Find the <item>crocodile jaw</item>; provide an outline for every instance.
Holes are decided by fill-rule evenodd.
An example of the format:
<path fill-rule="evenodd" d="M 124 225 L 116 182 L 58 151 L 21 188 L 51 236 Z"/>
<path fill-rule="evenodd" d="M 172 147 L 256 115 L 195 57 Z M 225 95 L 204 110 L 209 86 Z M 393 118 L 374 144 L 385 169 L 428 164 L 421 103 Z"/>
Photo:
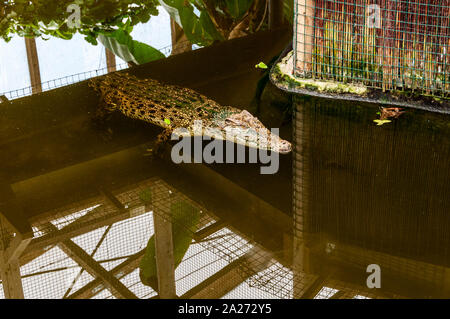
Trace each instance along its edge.
<path fill-rule="evenodd" d="M 292 148 L 291 143 L 285 140 L 281 139 L 278 135 L 274 134 L 264 127 L 264 129 L 260 128 L 257 130 L 253 128 L 243 127 L 229 126 L 225 126 L 224 128 L 226 140 L 239 144 L 258 149 L 260 150 L 273 151 L 277 152 L 281 154 L 286 154 L 291 152 Z"/>
<path fill-rule="evenodd" d="M 291 143 L 285 140 L 281 139 L 278 135 L 274 134 L 269 130 L 255 117 L 245 110 L 230 115 L 224 119 L 219 119 L 211 121 L 206 127 L 202 126 L 202 122 L 198 122 L 198 125 L 194 124 L 194 126 L 187 129 L 174 130 L 174 133 L 179 136 L 207 136 L 211 138 L 229 141 L 235 143 L 261 150 L 274 151 L 282 154 L 286 154 L 292 151 Z"/>
<path fill-rule="evenodd" d="M 282 139 L 276 134 L 275 134 L 265 127 L 257 118 L 244 109 L 243 111 L 233 114 L 225 119 L 222 129 L 231 135 L 231 137 L 235 139 L 237 143 L 256 148 L 269 151 L 274 151 L 282 154 L 286 154 L 292 151 L 291 143 Z"/>

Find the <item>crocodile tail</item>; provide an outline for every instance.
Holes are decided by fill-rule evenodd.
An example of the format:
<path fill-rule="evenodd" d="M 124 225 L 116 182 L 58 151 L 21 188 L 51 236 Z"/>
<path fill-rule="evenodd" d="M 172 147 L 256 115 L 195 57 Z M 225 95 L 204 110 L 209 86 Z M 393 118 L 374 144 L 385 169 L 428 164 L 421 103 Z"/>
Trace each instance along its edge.
<path fill-rule="evenodd" d="M 103 117 L 109 113 L 113 112 L 117 109 L 117 105 L 114 101 L 113 92 L 109 83 L 110 82 L 109 75 L 93 78 L 88 81 L 88 86 L 96 91 L 94 92 L 100 93 L 100 106 L 97 112 L 97 117 Z"/>
<path fill-rule="evenodd" d="M 96 77 L 88 80 L 88 86 L 93 89 L 97 92 L 101 92 L 100 91 L 103 81 L 104 80 L 100 77 Z"/>
<path fill-rule="evenodd" d="M 118 79 L 116 75 L 115 77 L 113 72 L 109 74 L 93 78 L 89 80 L 89 87 L 93 88 L 95 91 L 100 92 L 117 88 L 118 87 L 117 83 L 120 83 L 120 79 Z"/>

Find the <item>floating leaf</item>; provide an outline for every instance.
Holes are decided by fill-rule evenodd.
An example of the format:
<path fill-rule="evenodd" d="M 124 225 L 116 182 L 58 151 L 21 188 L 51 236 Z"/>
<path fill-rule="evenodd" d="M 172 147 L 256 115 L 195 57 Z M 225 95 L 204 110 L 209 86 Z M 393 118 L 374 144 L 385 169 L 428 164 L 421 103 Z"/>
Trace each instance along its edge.
<path fill-rule="evenodd" d="M 260 64 L 255 65 L 255 68 L 266 69 L 269 67 L 263 62 L 258 63 Z"/>
<path fill-rule="evenodd" d="M 379 120 L 377 119 L 373 121 L 378 124 L 376 125 L 379 126 L 380 126 L 384 124 L 389 123 L 392 121 L 390 120 Z"/>

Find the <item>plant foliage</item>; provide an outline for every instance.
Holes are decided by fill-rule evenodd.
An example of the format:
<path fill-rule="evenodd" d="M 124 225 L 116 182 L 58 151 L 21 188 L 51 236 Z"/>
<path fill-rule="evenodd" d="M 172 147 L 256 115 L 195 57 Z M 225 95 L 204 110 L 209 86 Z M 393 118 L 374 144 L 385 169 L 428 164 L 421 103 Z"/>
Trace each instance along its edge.
<path fill-rule="evenodd" d="M 7 41 L 15 34 L 24 37 L 40 37 L 44 39 L 55 37 L 70 40 L 76 32 L 85 35 L 86 41 L 95 45 L 100 41 L 103 45 L 125 61 L 140 64 L 164 57 L 162 53 L 147 44 L 133 40 L 130 34 L 135 24 L 147 22 L 151 16 L 159 14 L 157 8 L 160 4 L 169 14 L 174 21 L 182 28 L 188 40 L 193 44 L 205 46 L 213 43 L 255 32 L 264 26 L 268 12 L 268 0 L 91 0 L 0 0 L 0 37 Z M 71 13 L 68 9 L 70 5 L 77 5 L 80 9 L 80 16 L 79 25 L 74 28 L 68 23 Z M 286 1 L 285 12 L 291 12 L 293 0 Z"/>
<path fill-rule="evenodd" d="M 85 35 L 88 42 L 96 44 L 97 35 L 113 32 L 121 28 L 125 25 L 131 26 L 149 21 L 151 15 L 157 15 L 158 0 L 104 0 L 100 1 L 96 0 L 0 0 L 0 37 L 8 41 L 13 33 L 23 37 L 40 37 L 47 39 L 51 36 L 69 40 L 77 32 Z M 72 3 L 80 6 L 80 25 L 76 28 L 70 28 L 67 22 L 70 15 L 68 8 Z"/>
<path fill-rule="evenodd" d="M 240 33 L 251 33 L 259 29 L 263 24 L 267 11 L 267 0 L 160 0 L 161 5 L 165 8 L 172 18 L 182 27 L 184 32 L 191 43 L 201 45 L 208 45 L 216 41 L 222 41 L 240 35 Z"/>
<path fill-rule="evenodd" d="M 166 57 L 160 51 L 146 44 L 132 39 L 131 35 L 125 30 L 120 29 L 106 35 L 100 34 L 98 40 L 107 48 L 123 60 L 127 62 L 131 62 L 137 65 L 160 59 Z"/>

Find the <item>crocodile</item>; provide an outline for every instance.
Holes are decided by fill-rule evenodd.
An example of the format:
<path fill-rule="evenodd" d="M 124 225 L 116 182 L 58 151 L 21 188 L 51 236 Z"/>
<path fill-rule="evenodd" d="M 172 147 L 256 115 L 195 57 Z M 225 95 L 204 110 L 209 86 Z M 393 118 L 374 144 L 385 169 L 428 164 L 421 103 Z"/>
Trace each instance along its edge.
<path fill-rule="evenodd" d="M 231 141 L 235 143 L 268 151 L 273 151 L 283 154 L 291 152 L 291 143 L 274 134 L 269 130 L 254 116 L 247 111 L 230 106 L 224 106 L 191 89 L 165 83 L 152 79 L 141 79 L 129 74 L 121 72 L 114 72 L 101 77 L 94 78 L 89 81 L 89 86 L 101 95 L 102 112 L 108 112 L 119 111 L 128 117 L 148 122 L 165 129 L 158 137 L 157 145 L 166 142 L 173 133 L 179 136 L 207 136 L 211 138 L 218 138 Z M 201 120 L 201 130 L 197 128 Z"/>

